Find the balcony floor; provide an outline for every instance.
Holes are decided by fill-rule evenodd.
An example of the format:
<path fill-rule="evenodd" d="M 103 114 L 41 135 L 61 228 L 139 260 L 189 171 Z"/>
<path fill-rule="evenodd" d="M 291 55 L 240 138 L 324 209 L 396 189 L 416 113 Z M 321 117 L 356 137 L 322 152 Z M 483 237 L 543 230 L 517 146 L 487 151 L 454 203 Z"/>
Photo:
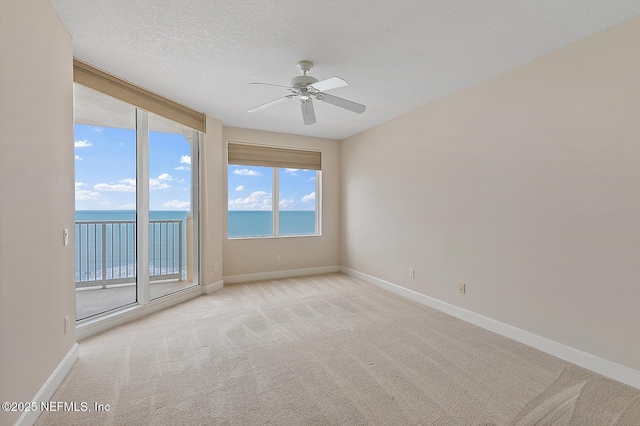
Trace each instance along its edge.
<path fill-rule="evenodd" d="M 114 309 L 135 303 L 137 295 L 136 287 L 135 283 L 109 286 L 105 289 L 98 287 L 89 287 L 76 289 L 76 318 L 79 320 Z M 152 282 L 150 285 L 150 296 L 151 300 L 193 286 L 193 282 L 182 280 L 172 280 L 168 281 Z"/>

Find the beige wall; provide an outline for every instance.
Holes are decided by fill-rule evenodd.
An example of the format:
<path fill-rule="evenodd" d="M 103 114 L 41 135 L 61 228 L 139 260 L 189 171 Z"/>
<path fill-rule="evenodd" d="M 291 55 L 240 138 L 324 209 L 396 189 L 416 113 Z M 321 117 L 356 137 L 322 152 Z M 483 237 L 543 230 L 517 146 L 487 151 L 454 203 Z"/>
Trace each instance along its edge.
<path fill-rule="evenodd" d="M 226 150 L 226 141 L 249 142 L 321 150 L 323 166 L 322 175 L 322 236 L 255 239 L 227 239 L 227 215 L 224 214 L 223 232 L 224 266 L 224 276 L 228 276 L 296 269 L 312 268 L 339 265 L 339 247 L 340 151 L 339 142 L 333 140 L 226 127 L 222 128 L 222 140 Z M 227 206 L 226 154 L 222 158 L 224 202 L 222 208 L 225 213 Z M 282 260 L 276 263 L 275 258 L 279 254 Z"/>
<path fill-rule="evenodd" d="M 72 63 L 72 40 L 47 0 L 2 1 L 0 5 L 0 194 L 0 401 L 31 401 L 42 386 L 75 343 L 75 300 L 73 266 L 74 184 Z M 20 413 L 0 413 L 0 424 L 14 423 Z M 70 228 L 71 245 L 63 246 L 63 228 Z M 64 335 L 64 318 L 70 314 L 71 329 Z"/>
<path fill-rule="evenodd" d="M 342 216 L 341 261 L 343 265 L 635 369 L 640 369 L 639 307 L 640 293 L 640 94 L 640 17 L 625 23 L 343 141 L 342 148 Z M 467 283 L 467 295 L 458 294 L 459 282 Z M 409 278 L 408 268 L 415 268 L 416 279 Z"/>
<path fill-rule="evenodd" d="M 204 286 L 218 282 L 222 280 L 222 268 L 223 252 L 222 248 L 223 234 L 223 222 L 224 212 L 221 207 L 224 203 L 223 186 L 223 160 L 224 145 L 222 141 L 222 125 L 220 121 L 211 117 L 207 117 L 206 126 L 206 133 L 200 146 L 200 220 L 201 226 L 200 235 L 201 263 L 200 267 L 201 275 L 201 284 Z M 218 271 L 214 270 L 214 263 L 218 263 Z"/>

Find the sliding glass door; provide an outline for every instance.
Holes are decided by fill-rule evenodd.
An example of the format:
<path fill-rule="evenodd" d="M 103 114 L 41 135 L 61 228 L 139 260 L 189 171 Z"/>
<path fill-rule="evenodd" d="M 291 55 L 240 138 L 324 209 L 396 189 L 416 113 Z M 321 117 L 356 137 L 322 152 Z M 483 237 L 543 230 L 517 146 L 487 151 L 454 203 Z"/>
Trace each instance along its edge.
<path fill-rule="evenodd" d="M 136 110 L 133 106 L 78 85 L 74 85 L 75 118 L 75 199 L 76 203 L 75 242 L 76 318 L 80 320 L 100 313 L 137 303 L 136 174 Z"/>
<path fill-rule="evenodd" d="M 75 258 L 77 319 L 82 320 L 130 305 L 142 304 L 198 284 L 198 246 L 197 161 L 199 132 L 77 84 L 74 88 L 75 119 L 76 213 L 75 236 Z"/>
<path fill-rule="evenodd" d="M 149 173 L 149 186 L 148 190 L 149 206 L 149 267 L 150 299 L 153 300 L 194 285 L 198 283 L 196 248 L 197 250 L 197 187 L 196 182 L 197 162 L 198 132 L 189 128 L 149 112 L 149 139 L 148 143 Z"/>

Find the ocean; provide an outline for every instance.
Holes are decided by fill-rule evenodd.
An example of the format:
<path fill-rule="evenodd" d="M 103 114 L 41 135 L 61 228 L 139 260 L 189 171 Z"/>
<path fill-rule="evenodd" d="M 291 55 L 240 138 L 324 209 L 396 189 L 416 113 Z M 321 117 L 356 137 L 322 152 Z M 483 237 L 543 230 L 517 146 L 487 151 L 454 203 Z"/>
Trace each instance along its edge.
<path fill-rule="evenodd" d="M 75 215 L 75 277 L 77 286 L 99 285 L 107 281 L 111 284 L 130 282 L 135 280 L 137 268 L 136 257 L 136 212 L 132 210 L 76 210 Z M 186 227 L 187 211 L 150 211 L 149 238 L 149 274 L 154 279 L 186 279 L 186 273 L 187 237 Z M 228 238 L 272 236 L 272 213 L 268 211 L 229 211 L 228 216 Z M 280 236 L 311 235 L 317 233 L 315 211 L 280 211 Z"/>
<path fill-rule="evenodd" d="M 78 221 L 115 220 L 135 221 L 136 217 L 136 210 L 75 210 L 75 220 Z M 174 219 L 185 220 L 188 213 L 187 211 L 170 211 L 150 211 L 150 220 Z"/>
<path fill-rule="evenodd" d="M 228 238 L 249 237 L 263 237 L 272 235 L 272 211 L 228 211 Z M 279 236 L 309 235 L 316 234 L 316 220 L 315 211 L 279 211 Z"/>
<path fill-rule="evenodd" d="M 76 210 L 75 215 L 75 279 L 78 286 L 87 286 L 100 284 L 104 281 L 114 284 L 134 281 L 137 274 L 136 249 L 136 212 L 132 210 Z M 156 280 L 169 279 L 186 279 L 187 236 L 186 227 L 187 211 L 149 211 L 149 275 Z"/>

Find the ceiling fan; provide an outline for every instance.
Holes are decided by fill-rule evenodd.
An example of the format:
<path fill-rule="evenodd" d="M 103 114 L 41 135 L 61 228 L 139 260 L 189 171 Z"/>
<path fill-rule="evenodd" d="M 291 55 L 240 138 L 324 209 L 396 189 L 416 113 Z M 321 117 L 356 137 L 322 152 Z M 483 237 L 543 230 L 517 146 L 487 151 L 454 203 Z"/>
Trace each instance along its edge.
<path fill-rule="evenodd" d="M 250 83 L 280 87 L 288 89 L 292 93 L 285 96 L 250 109 L 248 112 L 252 113 L 274 105 L 285 100 L 298 97 L 300 100 L 304 124 L 309 125 L 314 124 L 316 120 L 312 99 L 322 101 L 359 114 L 363 113 L 366 108 L 364 105 L 325 93 L 325 91 L 349 85 L 346 81 L 338 77 L 334 77 L 320 81 L 307 74 L 314 64 L 309 61 L 301 61 L 297 63 L 303 76 L 294 77 L 291 81 L 290 86 L 286 86 L 266 83 Z"/>

